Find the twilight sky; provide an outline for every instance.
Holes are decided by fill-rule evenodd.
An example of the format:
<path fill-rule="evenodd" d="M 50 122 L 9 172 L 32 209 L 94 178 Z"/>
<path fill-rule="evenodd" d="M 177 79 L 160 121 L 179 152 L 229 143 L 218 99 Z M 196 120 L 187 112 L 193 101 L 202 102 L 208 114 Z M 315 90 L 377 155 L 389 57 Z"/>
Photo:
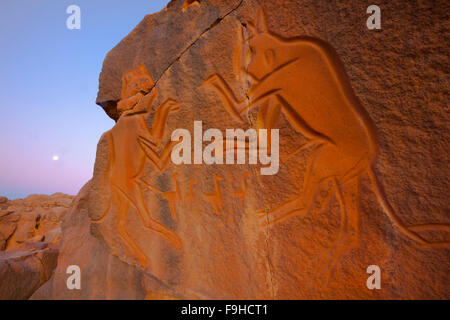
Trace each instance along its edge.
<path fill-rule="evenodd" d="M 170 0 L 13 0 L 15 1 L 0 1 L 0 194 L 12 199 L 24 197 L 32 193 L 50 194 L 56 192 L 62 192 L 74 195 L 92 176 L 97 142 L 103 132 L 112 127 L 114 123 L 95 102 L 98 86 L 98 78 L 105 55 L 143 19 L 145 15 L 161 10 Z M 66 28 L 67 7 L 74 4 L 81 8 L 81 30 L 70 30 Z"/>

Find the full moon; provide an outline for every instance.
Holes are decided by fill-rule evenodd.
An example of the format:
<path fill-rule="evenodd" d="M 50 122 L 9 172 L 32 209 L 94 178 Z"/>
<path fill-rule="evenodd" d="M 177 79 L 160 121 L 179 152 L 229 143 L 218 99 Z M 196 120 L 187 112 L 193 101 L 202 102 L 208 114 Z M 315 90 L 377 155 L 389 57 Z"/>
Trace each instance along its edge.
<path fill-rule="evenodd" d="M 59 160 L 59 156 L 57 155 L 55 155 L 51 158 L 55 161 L 58 161 Z"/>

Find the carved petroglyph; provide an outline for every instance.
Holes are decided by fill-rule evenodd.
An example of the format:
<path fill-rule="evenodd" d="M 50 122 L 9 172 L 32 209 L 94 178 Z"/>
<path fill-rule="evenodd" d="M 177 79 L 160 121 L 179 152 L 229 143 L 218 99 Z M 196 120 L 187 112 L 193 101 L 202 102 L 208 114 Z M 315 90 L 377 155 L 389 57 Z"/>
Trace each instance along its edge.
<path fill-rule="evenodd" d="M 170 154 L 173 148 L 176 144 L 176 142 L 172 141 L 161 147 L 161 141 L 166 125 L 168 117 L 171 113 L 177 112 L 180 108 L 177 102 L 171 99 L 167 99 L 163 104 L 156 109 L 155 116 L 151 131 L 147 133 L 147 137 L 140 135 L 138 139 L 139 143 L 153 166 L 161 173 L 167 166 L 170 160 Z M 159 154 L 157 152 L 160 147 L 162 150 Z M 142 122 L 146 120 L 141 117 Z M 143 125 L 147 126 L 144 122 Z"/>
<path fill-rule="evenodd" d="M 250 175 L 250 173 L 249 171 L 245 171 L 242 176 L 241 184 L 241 188 L 233 191 L 232 193 L 234 197 L 236 197 L 239 199 L 242 206 L 244 205 L 244 202 L 247 195 L 247 180 Z"/>
<path fill-rule="evenodd" d="M 188 188 L 188 192 L 184 198 L 184 200 L 188 205 L 188 207 L 191 211 L 192 209 L 193 203 L 194 203 L 196 198 L 194 192 L 194 185 L 198 184 L 196 183 L 198 182 L 194 179 L 191 179 L 189 182 Z"/>
<path fill-rule="evenodd" d="M 182 8 L 182 10 L 183 12 L 187 10 L 189 7 L 194 6 L 200 6 L 200 1 L 196 0 L 186 0 L 183 5 Z"/>
<path fill-rule="evenodd" d="M 182 200 L 181 190 L 177 179 L 177 175 L 176 173 L 172 175 L 172 180 L 175 187 L 175 190 L 171 191 L 167 191 L 162 193 L 162 198 L 168 201 L 169 203 L 169 208 L 172 215 L 172 218 L 176 221 L 178 220 L 176 207 L 178 203 Z"/>
<path fill-rule="evenodd" d="M 118 104 L 118 109 L 121 115 L 115 126 L 106 133 L 109 149 L 108 158 L 108 183 L 111 187 L 111 197 L 109 206 L 97 223 L 101 223 L 106 214 L 116 207 L 117 212 L 117 222 L 116 226 L 118 235 L 143 267 L 147 266 L 148 259 L 144 252 L 138 247 L 135 241 L 126 229 L 126 221 L 131 208 L 135 209 L 143 226 L 157 233 L 165 239 L 174 248 L 179 250 L 182 246 L 181 241 L 174 231 L 153 219 L 145 203 L 140 183 L 145 164 L 147 159 L 159 171 L 163 170 L 167 165 L 171 149 L 174 144 L 160 145 L 168 117 L 171 113 L 179 110 L 178 104 L 174 101 L 169 99 L 156 109 L 153 125 L 151 131 L 148 127 L 145 120 L 148 115 L 157 95 L 156 86 L 149 92 L 153 85 L 153 79 L 147 73 L 144 65 L 140 65 L 137 69 L 124 74 L 121 99 Z M 159 149 L 163 150 L 160 154 L 156 152 Z M 166 195 L 173 202 L 172 196 Z"/>
<path fill-rule="evenodd" d="M 226 110 L 234 120 L 243 123 L 244 114 L 253 108 L 258 108 L 258 128 L 274 128 L 282 113 L 293 128 L 309 140 L 290 156 L 290 161 L 295 161 L 294 155 L 308 147 L 311 152 L 302 189 L 292 199 L 269 211 L 257 213 L 265 224 L 272 224 L 293 216 L 308 214 L 316 198 L 320 195 L 323 209 L 332 195 L 336 195 L 340 205 L 341 227 L 335 242 L 321 261 L 321 268 L 327 270 L 329 276 L 343 253 L 357 244 L 359 228 L 358 222 L 359 186 L 361 177 L 365 174 L 369 176 L 375 193 L 383 209 L 400 232 L 424 246 L 442 247 L 449 246 L 449 242 L 430 242 L 416 232 L 423 230 L 450 230 L 450 224 L 429 224 L 418 226 L 406 226 L 395 214 L 375 173 L 375 166 L 378 147 L 375 126 L 355 95 L 346 74 L 343 66 L 335 50 L 323 41 L 308 37 L 284 38 L 269 31 L 262 11 L 255 23 L 248 22 L 243 30 L 244 38 L 251 54 L 247 65 L 241 66 L 251 80 L 251 86 L 245 98 L 238 99 L 223 78 L 216 73 L 205 79 L 204 86 L 214 89 L 219 95 Z"/>
<path fill-rule="evenodd" d="M 215 213 L 219 216 L 223 214 L 222 210 L 223 206 L 223 197 L 221 189 L 219 182 L 220 181 L 224 180 L 224 177 L 216 174 L 214 174 L 214 187 L 215 191 L 212 193 L 203 193 L 203 197 L 211 204 L 214 209 Z"/>
<path fill-rule="evenodd" d="M 162 191 L 160 190 L 149 183 L 142 179 L 139 179 L 140 182 L 148 188 L 159 195 L 163 199 L 168 202 L 172 218 L 174 221 L 178 221 L 177 206 L 182 199 L 181 189 L 177 178 L 179 174 L 175 173 L 172 176 L 172 180 L 176 190 Z"/>

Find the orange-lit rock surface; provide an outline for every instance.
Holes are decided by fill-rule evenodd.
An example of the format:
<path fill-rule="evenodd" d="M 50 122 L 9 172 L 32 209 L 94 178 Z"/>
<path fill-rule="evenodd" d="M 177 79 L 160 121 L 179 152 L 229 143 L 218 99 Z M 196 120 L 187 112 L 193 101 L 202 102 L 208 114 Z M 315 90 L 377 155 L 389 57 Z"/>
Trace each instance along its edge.
<path fill-rule="evenodd" d="M 36 299 L 112 299 L 387 299 L 450 298 L 449 268 L 450 264 L 450 225 L 447 176 L 449 139 L 446 93 L 448 80 L 445 63 L 448 52 L 445 40 L 446 1 L 413 2 L 391 1 L 382 4 L 383 25 L 381 31 L 369 31 L 366 26 L 366 3 L 358 1 L 330 2 L 282 0 L 190 1 L 171 1 L 163 11 L 147 17 L 124 39 L 106 55 L 100 79 L 97 102 L 118 123 L 99 140 L 93 179 L 80 191 L 62 225 L 61 250 L 54 276 L 32 296 Z M 201 121 L 205 129 L 279 129 L 280 170 L 275 175 L 261 175 L 260 164 L 173 164 L 169 157 L 176 144 L 169 139 L 174 129 L 183 128 L 193 134 L 194 121 Z M 81 270 L 81 290 L 66 289 L 67 266 L 78 265 Z M 366 285 L 368 266 L 377 265 L 381 270 L 381 289 L 369 290 Z"/>
<path fill-rule="evenodd" d="M 6 299 L 11 300 L 27 299 L 44 283 L 50 278 L 57 264 L 58 250 L 50 247 L 46 242 L 34 242 L 21 245 L 15 250 L 0 252 L 0 300 Z"/>
<path fill-rule="evenodd" d="M 61 231 L 60 224 L 71 204 L 74 197 L 59 192 L 49 196 L 45 195 L 31 195 L 24 199 L 9 200 L 4 197 L 0 198 L 0 299 L 27 299 L 44 283 L 50 278 L 57 264 L 58 250 L 58 245 L 61 238 Z"/>
<path fill-rule="evenodd" d="M 38 242 L 42 241 L 54 243 L 58 243 L 60 236 L 60 230 L 59 226 L 65 214 L 68 210 L 74 197 L 59 192 L 49 196 L 45 195 L 30 195 L 24 199 L 6 200 L 0 205 L 0 250 L 12 250 L 19 245 L 26 242 Z"/>

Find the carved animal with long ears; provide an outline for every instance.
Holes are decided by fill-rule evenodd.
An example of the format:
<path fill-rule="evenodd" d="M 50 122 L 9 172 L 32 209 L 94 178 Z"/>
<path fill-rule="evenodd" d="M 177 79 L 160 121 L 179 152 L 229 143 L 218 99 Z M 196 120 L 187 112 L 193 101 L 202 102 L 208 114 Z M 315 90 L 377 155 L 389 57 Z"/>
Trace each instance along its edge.
<path fill-rule="evenodd" d="M 173 248 L 178 249 L 182 247 L 181 241 L 174 231 L 152 218 L 146 206 L 141 188 L 142 181 L 141 179 L 147 159 L 160 172 L 167 165 L 174 143 L 160 144 L 169 114 L 179 111 L 179 104 L 175 101 L 169 99 L 156 108 L 154 120 L 151 131 L 147 126 L 146 119 L 157 96 L 157 90 L 151 77 L 147 72 L 143 64 L 135 69 L 124 74 L 122 82 L 123 87 L 120 101 L 117 106 L 120 116 L 115 126 L 105 134 L 108 144 L 108 164 L 106 185 L 110 186 L 111 194 L 109 205 L 100 217 L 93 220 L 99 224 L 114 207 L 117 211 L 117 235 L 143 267 L 147 266 L 148 258 L 126 229 L 126 221 L 131 207 L 135 209 L 144 227 L 148 228 L 163 237 Z M 158 147 L 162 149 L 161 153 L 157 153 Z"/>
<path fill-rule="evenodd" d="M 343 252 L 358 243 L 359 219 L 359 186 L 361 177 L 365 174 L 369 176 L 375 193 L 384 211 L 398 231 L 422 245 L 429 247 L 450 247 L 450 242 L 432 242 L 419 235 L 418 231 L 431 230 L 441 230 L 450 231 L 450 224 L 442 224 L 434 223 L 410 226 L 405 225 L 395 213 L 375 172 L 376 159 L 378 152 L 378 143 L 374 124 L 354 93 L 343 66 L 335 50 L 325 42 L 311 37 L 284 38 L 268 30 L 264 14 L 261 11 L 256 23 L 248 22 L 245 29 L 251 31 L 246 41 L 250 49 L 251 57 L 249 63 L 243 69 L 251 79 L 252 84 L 244 100 L 237 99 L 230 87 L 217 73 L 206 79 L 203 85 L 215 89 L 221 97 L 225 107 L 233 119 L 243 123 L 243 115 L 251 109 L 263 105 L 265 109 L 259 109 L 258 122 L 268 124 L 272 127 L 282 112 L 294 129 L 309 139 L 307 146 L 312 148 L 303 187 L 295 198 L 268 212 L 260 212 L 260 217 L 270 224 L 296 215 L 309 213 L 317 195 L 327 193 L 322 202 L 322 209 L 334 193 L 340 202 L 341 226 L 337 239 L 331 248 L 324 264 L 329 270 L 333 269 Z"/>

